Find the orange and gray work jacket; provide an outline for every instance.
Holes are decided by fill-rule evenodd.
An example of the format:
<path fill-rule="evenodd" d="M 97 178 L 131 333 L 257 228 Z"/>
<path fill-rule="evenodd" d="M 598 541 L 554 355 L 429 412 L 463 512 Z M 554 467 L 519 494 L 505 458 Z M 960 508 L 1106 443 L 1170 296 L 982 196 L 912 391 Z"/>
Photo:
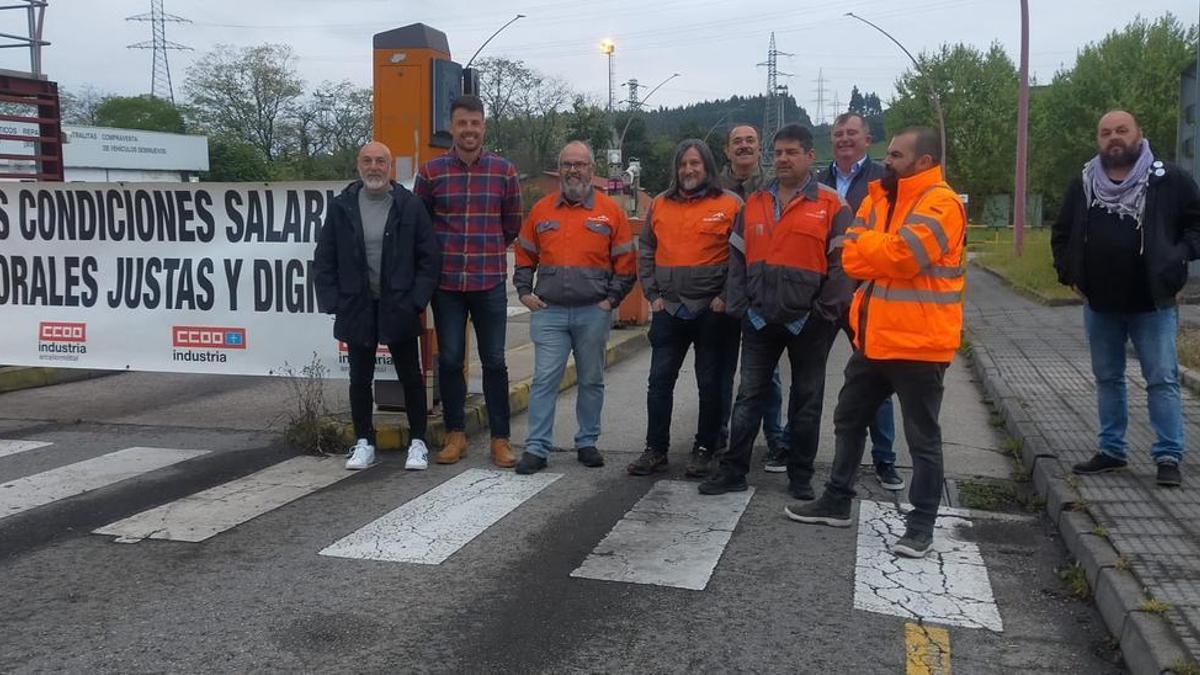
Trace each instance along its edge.
<path fill-rule="evenodd" d="M 750 196 L 736 222 L 730 242 L 732 253 L 727 291 L 728 311 L 740 317 L 749 309 L 768 323 L 788 324 L 815 312 L 830 322 L 837 323 L 849 304 L 855 283 L 844 275 L 841 261 L 843 236 L 852 219 L 849 207 L 836 191 L 811 178 L 787 204 L 778 204 L 778 183 L 774 181 Z"/>
<path fill-rule="evenodd" d="M 652 201 L 640 236 L 638 258 L 638 272 L 645 296 L 650 303 L 661 298 L 672 315 L 698 315 L 708 309 L 713 298 L 724 297 L 729 257 L 729 242 L 734 220 L 742 205 L 741 199 L 732 192 L 723 191 L 689 198 L 661 194 Z"/>
<path fill-rule="evenodd" d="M 855 220 L 846 233 L 841 263 L 849 276 L 864 281 L 854 295 L 849 315 L 855 348 L 870 359 L 950 363 L 961 341 L 965 276 L 966 215 L 958 195 L 945 183 L 940 165 L 922 172 L 900 180 L 894 203 L 890 201 L 879 181 L 872 182 Z"/>
<path fill-rule="evenodd" d="M 631 289 L 635 281 L 636 261 L 630 225 L 622 209 L 607 195 L 592 190 L 580 203 L 570 203 L 558 193 L 547 195 L 536 203 L 523 223 L 515 248 L 516 267 L 513 280 L 520 297 L 532 292 L 549 305 L 576 306 L 598 303 L 608 299 L 615 308 Z"/>

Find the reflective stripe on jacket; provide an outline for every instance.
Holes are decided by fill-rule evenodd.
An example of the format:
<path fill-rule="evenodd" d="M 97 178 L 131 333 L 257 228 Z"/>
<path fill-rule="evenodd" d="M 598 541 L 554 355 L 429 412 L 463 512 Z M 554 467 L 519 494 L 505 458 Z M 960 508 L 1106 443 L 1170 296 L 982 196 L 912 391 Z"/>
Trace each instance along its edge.
<path fill-rule="evenodd" d="M 616 307 L 632 288 L 635 278 L 635 254 L 630 225 L 623 211 L 610 197 L 594 190 L 581 203 L 573 204 L 562 198 L 560 192 L 548 195 L 537 202 L 524 222 L 515 245 L 516 269 L 512 280 L 520 296 L 532 293 L 551 305 L 574 306 L 597 303 L 607 299 Z M 534 287 L 535 270 L 538 281 Z"/>
<path fill-rule="evenodd" d="M 727 295 L 730 313 L 741 316 L 749 307 L 769 323 L 789 323 L 814 310 L 830 321 L 837 322 L 848 305 L 854 285 L 842 271 L 840 241 L 852 218 L 849 208 L 835 191 L 811 178 L 798 195 L 783 207 L 780 219 L 775 218 L 775 198 L 770 191 L 760 190 L 751 195 L 735 225 L 731 240 L 732 255 Z"/>
<path fill-rule="evenodd" d="M 842 263 L 847 275 L 865 281 L 855 293 L 849 315 L 856 347 L 869 359 L 951 362 L 961 340 L 965 270 L 966 214 L 958 196 L 944 181 L 940 165 L 900 180 L 894 205 L 890 203 L 879 181 L 872 182 L 857 217 L 845 235 Z"/>
<path fill-rule="evenodd" d="M 638 258 L 638 271 L 647 300 L 664 299 L 668 312 L 675 314 L 682 306 L 695 315 L 708 308 L 713 298 L 724 295 L 729 257 L 729 239 L 735 218 L 742 205 L 741 199 L 733 192 L 723 191 L 717 194 L 689 199 L 669 198 L 661 194 L 652 201 L 640 238 Z"/>

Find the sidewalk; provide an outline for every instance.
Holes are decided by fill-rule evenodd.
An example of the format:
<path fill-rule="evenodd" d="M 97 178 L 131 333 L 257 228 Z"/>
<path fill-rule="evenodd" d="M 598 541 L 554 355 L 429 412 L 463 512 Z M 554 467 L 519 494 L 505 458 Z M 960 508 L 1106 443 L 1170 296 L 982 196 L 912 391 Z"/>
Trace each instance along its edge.
<path fill-rule="evenodd" d="M 1057 524 L 1072 555 L 1080 562 L 1109 631 L 1118 639 L 1127 665 L 1133 673 L 1159 673 L 1200 658 L 1200 472 L 1193 469 L 1197 464 L 1184 461 L 1185 483 L 1179 490 L 1155 487 L 1153 466 L 1148 450 L 1155 437 L 1148 423 L 1145 384 L 1135 357 L 1128 360 L 1130 422 L 1127 437 L 1130 444 L 1129 470 L 1100 476 L 1078 477 L 1070 473 L 1070 466 L 1095 454 L 1097 428 L 1095 391 L 1080 307 L 1045 307 L 1025 299 L 988 274 L 976 269 L 970 276 L 965 317 L 974 366 L 994 404 L 1004 416 L 1010 432 L 1022 441 L 1024 461 L 1053 521 Z M 1200 437 L 1200 399 L 1184 388 L 1183 402 L 1186 433 L 1194 444 Z M 1151 599 L 1167 604 L 1165 613 L 1161 608 L 1144 604 Z"/>

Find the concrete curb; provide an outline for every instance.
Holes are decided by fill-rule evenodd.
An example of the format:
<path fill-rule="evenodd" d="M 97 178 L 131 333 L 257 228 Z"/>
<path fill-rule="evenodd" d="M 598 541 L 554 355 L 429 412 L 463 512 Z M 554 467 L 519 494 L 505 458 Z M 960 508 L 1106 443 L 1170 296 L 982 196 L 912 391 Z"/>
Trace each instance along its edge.
<path fill-rule="evenodd" d="M 1029 299 L 1046 306 L 1054 307 L 1082 305 L 1082 301 L 1077 298 L 1051 298 L 1037 290 L 1014 282 L 997 270 L 976 260 L 971 260 L 970 264 L 995 277 L 1010 288 Z"/>
<path fill-rule="evenodd" d="M 1179 373 L 1180 382 L 1185 388 L 1200 396 L 1200 372 L 1188 368 L 1180 364 Z"/>
<path fill-rule="evenodd" d="M 1031 471 L 1033 484 L 1037 494 L 1045 500 L 1047 514 L 1058 529 L 1071 556 L 1078 561 L 1093 592 L 1094 601 L 1109 632 L 1118 639 L 1126 667 L 1135 675 L 1158 675 L 1175 672 L 1174 666 L 1189 662 L 1189 656 L 1177 634 L 1163 616 L 1141 610 L 1142 604 L 1147 598 L 1134 575 L 1126 569 L 1119 552 L 1106 537 L 1096 531 L 1097 524 L 1088 513 L 1074 509 L 1079 500 L 1077 492 L 1067 480 L 1065 470 L 1023 408 L 1019 399 L 1003 381 L 985 345 L 973 339 L 968 360 L 996 409 L 1003 415 L 1009 432 L 1021 443 L 1024 463 Z"/>
<path fill-rule="evenodd" d="M 613 329 L 606 352 L 606 369 L 637 354 L 643 349 L 649 346 L 648 327 Z M 402 413 L 396 421 L 376 422 L 376 448 L 383 450 L 400 450 L 408 447 L 408 424 Z M 464 426 L 468 437 L 488 427 L 487 408 L 481 397 L 476 397 L 475 403 L 469 400 L 465 409 Z M 528 409 L 532 377 L 510 383 L 509 394 L 510 413 L 515 415 Z M 438 449 L 446 437 L 444 422 L 441 418 L 429 419 L 426 440 L 431 449 Z M 568 363 L 560 390 L 565 390 L 575 385 L 577 376 L 573 360 Z M 343 434 L 348 442 L 352 442 L 353 428 L 347 422 Z"/>
<path fill-rule="evenodd" d="M 0 393 L 15 391 L 39 387 L 85 380 L 115 374 L 122 371 L 94 370 L 70 368 L 9 366 L 0 366 Z"/>

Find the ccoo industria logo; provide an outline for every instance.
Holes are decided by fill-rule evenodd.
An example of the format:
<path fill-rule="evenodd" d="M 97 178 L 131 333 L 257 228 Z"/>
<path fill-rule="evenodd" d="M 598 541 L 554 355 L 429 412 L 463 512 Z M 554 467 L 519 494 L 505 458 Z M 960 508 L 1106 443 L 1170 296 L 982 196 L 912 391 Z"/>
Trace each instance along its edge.
<path fill-rule="evenodd" d="M 44 321 L 39 323 L 38 330 L 38 355 L 40 360 L 78 361 L 80 356 L 87 354 L 87 324 L 79 322 L 58 322 Z"/>
<path fill-rule="evenodd" d="M 206 363 L 226 363 L 228 359 L 228 350 L 245 350 L 247 346 L 247 332 L 245 328 L 233 327 L 188 326 L 172 326 L 173 360 L 179 362 Z"/>

